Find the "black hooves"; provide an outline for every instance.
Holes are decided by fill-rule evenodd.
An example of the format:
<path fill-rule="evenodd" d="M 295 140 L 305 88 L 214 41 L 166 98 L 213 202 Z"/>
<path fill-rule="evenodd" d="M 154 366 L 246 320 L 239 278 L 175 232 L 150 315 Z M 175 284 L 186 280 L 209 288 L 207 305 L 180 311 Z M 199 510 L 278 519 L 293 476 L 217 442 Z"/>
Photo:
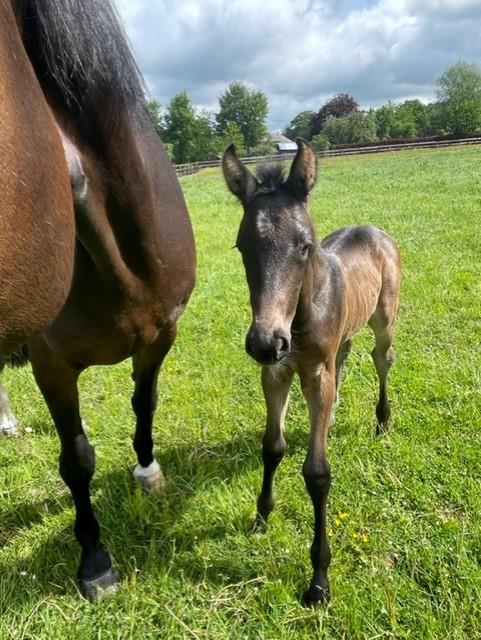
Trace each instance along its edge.
<path fill-rule="evenodd" d="M 303 594 L 301 598 L 301 605 L 306 606 L 316 607 L 328 602 L 330 597 L 329 586 L 323 587 L 319 585 L 315 585 L 311 584 L 311 585 Z"/>
<path fill-rule="evenodd" d="M 91 602 L 94 602 L 103 597 L 116 592 L 117 590 L 120 579 L 118 572 L 111 568 L 96 578 L 90 579 L 80 579 L 80 589 L 83 596 Z"/>

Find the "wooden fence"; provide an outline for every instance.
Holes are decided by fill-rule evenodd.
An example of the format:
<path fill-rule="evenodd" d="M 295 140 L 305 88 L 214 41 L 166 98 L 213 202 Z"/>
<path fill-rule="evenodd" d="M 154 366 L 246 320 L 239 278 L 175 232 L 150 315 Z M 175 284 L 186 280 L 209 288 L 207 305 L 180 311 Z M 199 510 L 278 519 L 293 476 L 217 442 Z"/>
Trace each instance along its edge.
<path fill-rule="evenodd" d="M 394 151 L 424 148 L 426 149 L 433 148 L 481 144 L 481 137 L 468 138 L 452 140 L 420 141 L 404 143 L 385 144 L 381 145 L 351 148 L 336 149 L 318 152 L 318 157 L 332 157 L 350 155 L 378 153 Z M 192 175 L 204 168 L 219 166 L 220 160 L 216 160 L 204 161 L 175 165 L 176 172 L 178 176 Z M 293 159 L 294 153 L 286 153 L 277 155 L 248 157 L 242 158 L 243 164 L 255 164 L 287 161 Z"/>

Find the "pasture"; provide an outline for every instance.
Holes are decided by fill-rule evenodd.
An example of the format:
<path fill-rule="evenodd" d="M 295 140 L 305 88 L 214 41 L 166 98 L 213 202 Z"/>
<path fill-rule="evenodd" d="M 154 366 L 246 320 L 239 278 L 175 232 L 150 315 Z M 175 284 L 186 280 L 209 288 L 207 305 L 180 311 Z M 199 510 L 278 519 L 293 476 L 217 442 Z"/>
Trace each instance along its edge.
<path fill-rule="evenodd" d="M 105 542 L 125 580 L 116 595 L 92 605 L 80 598 L 73 580 L 79 553 L 72 534 L 73 514 L 70 498 L 57 470 L 58 442 L 49 415 L 28 369 L 5 372 L 4 383 L 25 432 L 21 438 L 0 441 L 0 639 L 186 638 L 219 639 L 268 639 L 481 638 L 481 364 L 481 150 L 468 147 L 321 160 L 319 182 L 309 205 L 319 237 L 349 223 L 373 223 L 387 230 L 399 243 L 403 258 L 401 305 L 395 342 L 397 360 L 390 373 L 391 431 L 381 439 L 374 436 L 377 382 L 370 356 L 373 341 L 369 328 L 356 338 L 347 363 L 336 422 L 331 434 L 329 454 L 333 476 L 328 513 L 332 560 L 330 571 L 332 599 L 327 608 L 302 609 L 298 599 L 309 578 L 312 510 L 301 473 L 308 435 L 307 410 L 295 383 L 287 420 L 288 453 L 277 473 L 277 504 L 266 535 L 250 534 L 261 477 L 260 441 L 265 416 L 258 369 L 242 349 L 251 317 L 241 258 L 233 248 L 242 211 L 215 168 L 181 180 L 196 234 L 199 266 L 197 287 L 180 323 L 178 339 L 161 372 L 155 434 L 156 452 L 168 482 L 163 496 L 146 495 L 132 482 L 133 463 L 130 364 L 92 368 L 81 378 L 81 401 L 91 443 L 96 446 L 97 468 L 91 491 Z"/>

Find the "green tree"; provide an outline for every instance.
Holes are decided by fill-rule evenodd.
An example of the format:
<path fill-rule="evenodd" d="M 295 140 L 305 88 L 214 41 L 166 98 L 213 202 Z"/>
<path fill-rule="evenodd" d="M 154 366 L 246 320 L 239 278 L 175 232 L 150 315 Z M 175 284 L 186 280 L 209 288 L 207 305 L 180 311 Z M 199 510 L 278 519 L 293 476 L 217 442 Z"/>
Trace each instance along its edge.
<path fill-rule="evenodd" d="M 380 139 L 395 139 L 402 138 L 406 139 L 423 136 L 428 134 L 430 130 L 430 113 L 428 107 L 416 99 L 412 100 L 408 100 L 398 105 L 389 102 L 375 110 L 375 117 L 377 134 Z"/>
<path fill-rule="evenodd" d="M 284 135 L 293 140 L 299 137 L 310 139 L 311 135 L 311 125 L 316 113 L 309 110 L 301 112 L 295 116 L 285 128 L 283 132 Z"/>
<path fill-rule="evenodd" d="M 248 150 L 261 142 L 267 132 L 266 122 L 268 111 L 268 101 L 266 96 L 263 92 L 254 90 L 239 82 L 233 82 L 219 98 L 220 111 L 216 116 L 217 130 L 220 135 L 225 133 L 229 123 L 235 123 L 242 133 L 245 144 Z"/>
<path fill-rule="evenodd" d="M 168 107 L 165 117 L 165 123 L 164 140 L 168 143 L 172 144 L 174 159 L 175 163 L 181 164 L 193 161 L 195 156 L 196 134 L 196 116 L 194 108 L 189 97 L 184 90 L 173 97 Z"/>
<path fill-rule="evenodd" d="M 212 114 L 206 111 L 202 111 L 196 114 L 195 121 L 195 133 L 194 150 L 193 155 L 195 160 L 205 160 L 214 159 L 217 154 L 217 139 Z"/>
<path fill-rule="evenodd" d="M 311 125 L 310 138 L 322 131 L 325 122 L 330 116 L 338 118 L 344 117 L 353 111 L 357 111 L 359 107 L 358 103 L 352 95 L 345 93 L 339 93 L 325 103 L 314 117 L 312 120 Z"/>
<path fill-rule="evenodd" d="M 155 99 L 151 99 L 147 101 L 147 108 L 151 122 L 159 137 L 163 138 L 164 130 L 164 122 L 163 117 L 161 111 L 161 106 L 159 102 Z"/>
<path fill-rule="evenodd" d="M 328 138 L 329 142 L 335 145 L 342 144 L 375 142 L 378 139 L 376 131 L 376 121 L 375 114 L 372 112 L 353 111 L 344 117 L 329 116 L 324 123 L 321 134 Z"/>
<path fill-rule="evenodd" d="M 376 129 L 378 138 L 382 140 L 387 140 L 393 138 L 392 133 L 394 129 L 396 117 L 395 106 L 390 100 L 389 102 L 376 109 L 375 112 Z"/>
<path fill-rule="evenodd" d="M 345 121 L 345 134 L 347 138 L 346 143 L 367 143 L 376 141 L 378 139 L 376 131 L 376 122 L 374 112 L 369 112 L 353 111 L 343 118 Z"/>
<path fill-rule="evenodd" d="M 314 136 L 311 141 L 313 147 L 318 151 L 324 151 L 329 150 L 331 146 L 328 138 L 325 134 L 321 133 Z"/>
<path fill-rule="evenodd" d="M 230 144 L 234 144 L 236 148 L 236 152 L 238 156 L 246 156 L 246 151 L 244 137 L 242 131 L 236 122 L 227 122 L 226 126 L 222 134 L 218 135 L 216 141 L 216 147 L 219 154 L 223 153 Z"/>
<path fill-rule="evenodd" d="M 462 135 L 476 132 L 481 129 L 481 70 L 477 65 L 468 63 L 464 61 L 460 61 L 446 70 L 437 81 L 439 87 L 438 98 L 444 105 L 446 124 L 449 130 L 456 135 Z"/>

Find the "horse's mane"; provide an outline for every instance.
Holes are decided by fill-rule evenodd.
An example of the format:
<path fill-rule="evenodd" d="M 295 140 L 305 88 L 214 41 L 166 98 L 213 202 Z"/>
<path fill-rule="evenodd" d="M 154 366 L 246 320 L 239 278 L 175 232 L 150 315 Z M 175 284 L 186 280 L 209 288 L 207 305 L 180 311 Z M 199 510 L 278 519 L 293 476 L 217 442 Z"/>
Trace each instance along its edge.
<path fill-rule="evenodd" d="M 54 94 L 54 98 L 70 110 L 80 114 L 93 108 L 94 102 L 97 109 L 103 107 L 102 102 L 122 104 L 134 112 L 144 105 L 145 97 L 143 81 L 119 18 L 111 0 L 24 0 L 23 11 L 23 24 L 25 44 L 42 86 Z"/>

